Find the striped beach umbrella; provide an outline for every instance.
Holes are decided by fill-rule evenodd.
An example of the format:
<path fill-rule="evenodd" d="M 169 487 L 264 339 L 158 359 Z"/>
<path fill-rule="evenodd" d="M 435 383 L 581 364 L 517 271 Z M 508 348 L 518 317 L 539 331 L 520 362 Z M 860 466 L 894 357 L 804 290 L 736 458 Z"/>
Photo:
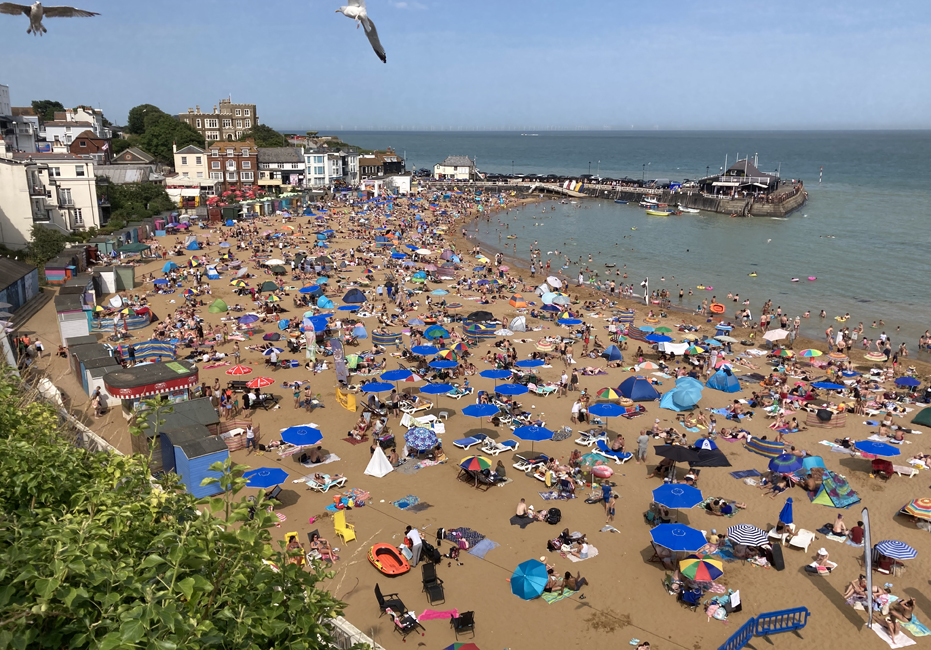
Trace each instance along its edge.
<path fill-rule="evenodd" d="M 902 508 L 902 512 L 920 519 L 931 520 L 931 498 L 920 498 L 912 501 Z"/>
<path fill-rule="evenodd" d="M 779 473 L 786 474 L 791 473 L 803 467 L 801 459 L 791 454 L 780 454 L 770 460 L 768 465 L 770 470 Z"/>
<path fill-rule="evenodd" d="M 680 562 L 680 570 L 683 575 L 695 581 L 704 582 L 712 582 L 723 575 L 723 562 L 708 555 L 691 555 Z"/>
<path fill-rule="evenodd" d="M 768 536 L 766 532 L 755 526 L 748 524 L 736 524 L 727 529 L 728 538 L 734 543 L 741 544 L 748 546 L 760 546 L 768 543 Z"/>
<path fill-rule="evenodd" d="M 457 353 L 450 349 L 444 349 L 439 351 L 435 356 L 440 359 L 444 359 L 454 361 L 458 361 L 459 357 Z"/>
<path fill-rule="evenodd" d="M 492 461 L 484 456 L 471 456 L 462 460 L 459 465 L 461 468 L 474 471 L 479 471 L 483 469 L 490 469 L 492 466 Z"/>
<path fill-rule="evenodd" d="M 540 351 L 550 351 L 554 349 L 554 344 L 552 341 L 544 340 L 539 340 L 535 345 L 536 349 Z"/>
<path fill-rule="evenodd" d="M 799 356 L 807 358 L 812 358 L 822 356 L 822 352 L 816 349 L 806 349 L 799 352 Z"/>
<path fill-rule="evenodd" d="M 690 354 L 699 354 L 703 353 L 707 350 L 706 349 L 695 345 L 691 345 L 686 351 Z"/>
<path fill-rule="evenodd" d="M 878 543 L 874 547 L 876 551 L 885 556 L 893 559 L 902 560 L 912 559 L 917 557 L 917 551 L 906 543 L 894 540 L 886 540 Z"/>
<path fill-rule="evenodd" d="M 783 349 L 779 351 L 778 356 L 784 358 L 790 358 L 795 356 L 795 353 L 791 351 L 786 349 Z"/>
<path fill-rule="evenodd" d="M 620 394 L 612 388 L 608 387 L 599 390 L 596 394 L 597 398 L 615 400 L 622 398 Z"/>

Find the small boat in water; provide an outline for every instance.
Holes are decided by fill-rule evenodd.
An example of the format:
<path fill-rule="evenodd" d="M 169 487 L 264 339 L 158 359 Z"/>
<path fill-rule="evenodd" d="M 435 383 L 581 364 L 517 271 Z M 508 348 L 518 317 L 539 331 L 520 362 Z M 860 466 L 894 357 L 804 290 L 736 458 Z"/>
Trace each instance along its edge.
<path fill-rule="evenodd" d="M 617 204 L 626 204 L 630 203 L 626 200 L 616 199 L 613 201 Z"/>
<path fill-rule="evenodd" d="M 645 211 L 647 215 L 656 216 L 668 216 L 676 214 L 671 210 L 648 209 Z"/>
<path fill-rule="evenodd" d="M 616 267 L 616 263 L 605 263 L 605 267 L 610 268 L 614 268 Z"/>
<path fill-rule="evenodd" d="M 682 205 L 683 204 L 678 204 L 678 209 L 685 213 L 698 213 L 701 211 L 700 210 L 687 207 Z"/>

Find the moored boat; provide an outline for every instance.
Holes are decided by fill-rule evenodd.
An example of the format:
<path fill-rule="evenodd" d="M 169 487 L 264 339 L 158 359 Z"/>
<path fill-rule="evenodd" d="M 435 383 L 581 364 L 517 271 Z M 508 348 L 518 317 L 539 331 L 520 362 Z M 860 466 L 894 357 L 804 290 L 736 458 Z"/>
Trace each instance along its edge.
<path fill-rule="evenodd" d="M 656 216 L 668 216 L 673 215 L 676 213 L 671 210 L 648 209 L 645 211 L 647 215 Z"/>
<path fill-rule="evenodd" d="M 678 204 L 678 209 L 685 213 L 699 213 L 700 211 L 699 209 L 695 209 L 684 206 L 682 204 Z"/>

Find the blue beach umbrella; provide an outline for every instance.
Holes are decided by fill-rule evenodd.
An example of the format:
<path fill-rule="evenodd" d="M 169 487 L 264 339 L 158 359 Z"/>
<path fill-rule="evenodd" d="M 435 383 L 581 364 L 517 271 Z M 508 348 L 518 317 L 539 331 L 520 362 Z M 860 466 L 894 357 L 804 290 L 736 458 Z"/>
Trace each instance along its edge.
<path fill-rule="evenodd" d="M 656 502 L 669 508 L 678 509 L 689 509 L 702 502 L 703 498 L 701 490 L 695 487 L 684 484 L 679 484 L 669 483 L 658 487 L 653 490 L 653 500 Z"/>
<path fill-rule="evenodd" d="M 425 323 L 422 319 L 416 318 L 412 318 L 408 320 L 408 324 L 414 326 L 418 326 L 425 325 Z M 423 346 L 426 347 L 431 347 L 429 346 Z"/>
<path fill-rule="evenodd" d="M 462 413 L 467 416 L 479 418 L 490 417 L 499 412 L 498 407 L 492 404 L 474 404 L 463 408 Z"/>
<path fill-rule="evenodd" d="M 412 448 L 418 451 L 423 451 L 433 449 L 438 443 L 438 437 L 433 431 L 424 427 L 415 427 L 408 430 L 404 435 L 405 442 Z"/>
<path fill-rule="evenodd" d="M 881 442 L 869 440 L 864 440 L 855 442 L 855 447 L 860 451 L 869 454 L 882 457 L 890 457 L 897 456 L 901 453 L 899 448 L 889 444 Z"/>
<path fill-rule="evenodd" d="M 510 579 L 511 590 L 513 594 L 525 600 L 531 600 L 540 596 L 543 592 L 548 582 L 548 573 L 546 565 L 537 560 L 529 560 L 519 564 Z"/>
<path fill-rule="evenodd" d="M 499 379 L 503 379 L 507 378 L 511 376 L 511 372 L 509 370 L 499 369 L 491 369 L 480 372 L 479 375 L 484 378 Z"/>
<path fill-rule="evenodd" d="M 384 372 L 380 375 L 380 379 L 387 382 L 395 382 L 404 380 L 412 376 L 413 374 L 410 370 L 404 369 L 397 369 Z"/>
<path fill-rule="evenodd" d="M 360 387 L 362 391 L 368 393 L 378 393 L 390 391 L 394 388 L 391 383 L 371 382 Z"/>
<path fill-rule="evenodd" d="M 420 392 L 425 394 L 434 395 L 439 395 L 448 393 L 454 389 L 453 385 L 442 383 L 429 383 L 421 388 Z"/>
<path fill-rule="evenodd" d="M 803 467 L 801 459 L 791 454 L 782 454 L 770 460 L 768 466 L 770 470 L 778 473 L 787 474 L 791 473 Z"/>
<path fill-rule="evenodd" d="M 431 295 L 438 296 L 443 296 L 448 294 L 449 292 L 445 290 L 441 289 L 436 289 L 432 291 L 431 290 Z"/>
<path fill-rule="evenodd" d="M 655 330 L 656 329 L 651 326 L 643 326 L 639 328 L 639 329 L 644 332 L 654 332 Z"/>
<path fill-rule="evenodd" d="M 392 253 L 391 256 L 392 259 L 404 259 L 408 256 L 407 255 L 402 253 Z"/>
<path fill-rule="evenodd" d="M 526 386 L 519 384 L 502 384 L 495 387 L 495 392 L 501 395 L 510 396 L 515 396 L 527 393 L 529 390 Z"/>
<path fill-rule="evenodd" d="M 786 501 L 779 515 L 779 520 L 785 524 L 790 524 L 794 523 L 793 508 L 793 501 L 791 497 L 786 499 Z"/>
<path fill-rule="evenodd" d="M 275 347 L 271 347 L 263 351 L 262 356 L 270 356 L 273 354 L 283 354 L 283 349 Z"/>
<path fill-rule="evenodd" d="M 303 446 L 312 445 L 318 443 L 322 440 L 322 434 L 318 429 L 304 425 L 290 427 L 281 432 L 281 438 L 284 442 L 298 446 Z"/>
<path fill-rule="evenodd" d="M 656 544 L 675 552 L 695 552 L 702 548 L 707 542 L 704 536 L 700 531 L 678 523 L 670 524 L 660 524 L 651 530 L 651 537 Z"/>
<path fill-rule="evenodd" d="M 886 540 L 878 543 L 874 547 L 876 551 L 885 556 L 893 559 L 902 560 L 912 559 L 917 557 L 917 551 L 906 543 L 900 541 L 890 540 Z"/>
<path fill-rule="evenodd" d="M 906 377 L 900 377 L 894 381 L 897 386 L 913 387 L 921 386 L 921 382 L 913 377 Z"/>
<path fill-rule="evenodd" d="M 236 320 L 240 324 L 247 325 L 258 321 L 259 317 L 255 315 L 251 314 L 246 315 L 241 317 Z"/>
<path fill-rule="evenodd" d="M 170 282 L 166 279 L 160 278 L 155 280 L 154 280 L 153 284 L 156 285 L 168 285 Z"/>
<path fill-rule="evenodd" d="M 243 478 L 247 479 L 246 487 L 257 488 L 267 488 L 281 484 L 287 479 L 289 475 L 284 469 L 277 468 L 260 468 L 248 471 L 243 474 Z"/>
<path fill-rule="evenodd" d="M 440 360 L 435 360 L 429 363 L 429 367 L 437 369 L 447 369 L 456 367 L 459 364 L 455 361 L 443 359 L 438 359 Z"/>
<path fill-rule="evenodd" d="M 563 310 L 558 306 L 550 304 L 547 304 L 540 308 L 544 311 L 551 312 L 559 312 Z"/>
<path fill-rule="evenodd" d="M 605 418 L 610 418 L 619 416 L 626 412 L 625 408 L 613 403 L 602 402 L 594 404 L 587 409 L 589 413 L 598 417 Z M 607 425 L 605 425 L 605 429 L 607 429 Z"/>
<path fill-rule="evenodd" d="M 344 311 L 353 311 L 351 312 L 357 311 L 362 308 L 358 305 L 344 305 L 339 307 L 338 306 L 337 310 Z"/>
<path fill-rule="evenodd" d="M 541 359 L 527 359 L 519 361 L 514 364 L 516 367 L 525 368 L 533 368 L 542 366 L 546 363 Z"/>
<path fill-rule="evenodd" d="M 425 356 L 434 355 L 440 350 L 433 346 L 426 346 L 422 345 L 420 346 L 415 346 L 411 348 L 411 352 L 417 355 Z"/>
<path fill-rule="evenodd" d="M 673 338 L 660 334 L 650 334 L 645 337 L 648 342 L 655 343 L 659 343 L 672 342 Z"/>
<path fill-rule="evenodd" d="M 696 449 L 709 450 L 714 450 L 718 449 L 717 445 L 713 441 L 709 439 L 704 438 L 697 441 L 695 445 L 694 445 Z"/>
<path fill-rule="evenodd" d="M 545 440 L 551 440 L 554 434 L 554 432 L 544 427 L 535 425 L 526 425 L 517 428 L 513 432 L 514 436 L 522 440 L 528 440 L 532 442 L 532 454 L 533 452 L 533 442 Z"/>
<path fill-rule="evenodd" d="M 424 336 L 430 339 L 443 338 L 447 338 L 450 336 L 448 331 L 442 327 L 437 325 L 433 325 L 425 331 Z"/>
<path fill-rule="evenodd" d="M 557 323 L 561 325 L 570 326 L 578 325 L 584 322 L 580 319 L 574 318 L 563 318 L 558 320 L 557 319 Z"/>

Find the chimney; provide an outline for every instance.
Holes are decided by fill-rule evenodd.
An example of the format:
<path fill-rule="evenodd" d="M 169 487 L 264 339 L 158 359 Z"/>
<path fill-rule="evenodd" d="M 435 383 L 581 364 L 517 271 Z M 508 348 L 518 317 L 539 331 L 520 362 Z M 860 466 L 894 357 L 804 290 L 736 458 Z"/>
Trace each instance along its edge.
<path fill-rule="evenodd" d="M 189 107 L 188 109 L 188 113 L 191 114 L 193 113 L 193 109 Z"/>
<path fill-rule="evenodd" d="M 199 113 L 201 112 L 200 109 L 199 105 L 197 105 L 196 108 L 196 112 Z"/>

